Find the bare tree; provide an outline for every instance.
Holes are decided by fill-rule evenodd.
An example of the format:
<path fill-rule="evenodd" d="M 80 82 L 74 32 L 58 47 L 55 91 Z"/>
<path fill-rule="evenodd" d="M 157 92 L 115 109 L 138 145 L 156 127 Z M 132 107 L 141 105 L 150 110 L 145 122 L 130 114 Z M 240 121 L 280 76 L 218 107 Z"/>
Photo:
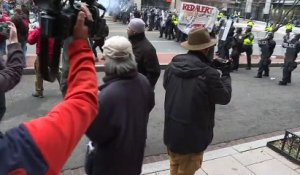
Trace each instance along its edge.
<path fill-rule="evenodd" d="M 296 5 L 299 5 L 300 0 L 296 0 L 294 1 L 292 6 L 284 13 L 284 9 L 283 7 L 286 1 L 287 0 L 283 0 L 283 1 L 282 4 L 281 2 L 282 0 L 279 0 L 278 3 L 279 4 L 274 10 L 274 12 L 275 12 L 279 10 L 278 16 L 279 15 L 277 19 L 274 23 L 272 27 L 273 27 L 273 32 L 275 32 L 279 30 L 279 28 L 281 28 L 284 24 L 284 19 L 286 19 L 291 12 L 298 6 Z M 274 14 L 273 17 L 274 19 Z M 281 6 L 280 5 L 281 4 Z"/>

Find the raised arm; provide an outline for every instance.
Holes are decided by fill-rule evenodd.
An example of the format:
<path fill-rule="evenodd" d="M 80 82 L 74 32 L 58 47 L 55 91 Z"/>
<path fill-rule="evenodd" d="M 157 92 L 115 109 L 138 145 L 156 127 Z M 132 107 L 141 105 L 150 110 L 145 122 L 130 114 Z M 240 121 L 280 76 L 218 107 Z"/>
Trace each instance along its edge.
<path fill-rule="evenodd" d="M 74 39 L 69 48 L 69 54 L 70 70 L 68 80 L 69 87 L 64 101 L 51 110 L 47 116 L 32 121 L 25 124 L 25 127 L 28 129 L 29 133 L 37 146 L 47 164 L 48 168 L 47 174 L 59 174 L 62 167 L 86 130 L 96 116 L 98 111 L 97 84 L 96 73 L 94 63 L 93 54 L 88 44 L 87 37 L 88 33 L 87 28 L 84 24 L 85 16 L 84 12 L 80 12 L 74 31 Z"/>
<path fill-rule="evenodd" d="M 7 45 L 8 49 L 7 61 L 6 65 L 1 68 L 3 68 L 0 72 L 0 92 L 6 92 L 10 90 L 16 86 L 19 82 L 21 78 L 23 70 L 23 65 L 24 55 L 20 45 L 18 42 L 17 33 L 16 28 L 13 23 L 9 23 L 11 29 L 10 32 L 10 36 L 9 40 L 11 44 Z"/>

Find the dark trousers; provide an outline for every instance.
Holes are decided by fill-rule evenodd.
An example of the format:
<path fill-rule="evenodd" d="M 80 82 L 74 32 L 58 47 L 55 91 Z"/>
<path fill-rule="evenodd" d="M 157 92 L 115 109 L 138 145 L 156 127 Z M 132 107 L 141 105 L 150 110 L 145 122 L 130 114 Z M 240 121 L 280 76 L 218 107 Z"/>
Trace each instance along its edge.
<path fill-rule="evenodd" d="M 239 66 L 239 60 L 241 52 L 241 51 L 237 49 L 233 49 L 231 55 L 231 57 L 233 61 L 232 69 L 234 70 L 238 70 Z"/>
<path fill-rule="evenodd" d="M 6 106 L 5 93 L 0 93 L 0 123 L 6 111 Z"/>
<path fill-rule="evenodd" d="M 298 66 L 296 66 L 297 64 L 293 61 L 286 61 L 285 59 L 283 67 L 283 75 L 282 82 L 287 83 L 291 83 L 291 79 L 292 71 Z"/>
<path fill-rule="evenodd" d="M 155 21 L 154 20 L 150 20 L 149 23 L 149 30 L 147 31 L 152 31 L 155 26 Z"/>
<path fill-rule="evenodd" d="M 161 24 L 161 20 L 156 20 L 155 23 L 155 30 L 159 30 L 160 32 L 161 27 L 160 22 Z"/>
<path fill-rule="evenodd" d="M 164 26 L 160 28 L 160 38 L 164 37 L 163 36 L 163 34 L 165 34 L 165 38 L 167 38 L 167 34 L 166 27 Z"/>
<path fill-rule="evenodd" d="M 261 58 L 260 62 L 259 63 L 258 76 L 262 76 L 262 75 L 264 71 L 264 75 L 266 76 L 269 76 L 269 66 L 271 63 L 271 59 L 269 58 Z"/>
<path fill-rule="evenodd" d="M 177 40 L 175 41 L 180 42 L 184 42 L 186 39 L 186 34 L 185 34 L 180 30 L 179 29 L 177 26 Z"/>
<path fill-rule="evenodd" d="M 226 45 L 223 45 L 223 47 L 221 47 L 221 50 L 219 52 L 221 58 L 224 59 L 229 59 L 229 49 L 226 48 Z"/>
<path fill-rule="evenodd" d="M 92 49 L 96 59 L 98 58 L 96 49 L 98 46 L 100 50 L 103 54 L 103 49 L 102 48 L 104 44 L 105 40 L 103 37 L 102 39 L 94 40 L 94 42 L 92 46 Z"/>
<path fill-rule="evenodd" d="M 170 25 L 168 28 L 168 38 L 169 40 L 174 39 L 175 39 L 174 30 L 174 25 Z"/>
<path fill-rule="evenodd" d="M 253 52 L 253 46 L 251 45 L 245 45 L 244 48 L 245 53 L 246 51 L 247 59 L 247 68 L 251 69 L 251 56 Z"/>

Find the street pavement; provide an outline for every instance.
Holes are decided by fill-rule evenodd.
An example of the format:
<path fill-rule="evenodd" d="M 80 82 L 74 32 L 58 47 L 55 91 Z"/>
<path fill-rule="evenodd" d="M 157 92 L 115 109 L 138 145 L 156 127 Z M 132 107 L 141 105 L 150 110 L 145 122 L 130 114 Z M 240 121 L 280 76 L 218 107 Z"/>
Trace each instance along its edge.
<path fill-rule="evenodd" d="M 220 143 L 265 133 L 269 133 L 275 131 L 281 131 L 290 128 L 300 127 L 299 115 L 300 111 L 300 96 L 299 92 L 300 84 L 300 70 L 297 68 L 293 74 L 292 84 L 285 87 L 276 84 L 281 77 L 281 68 L 271 68 L 271 78 L 256 79 L 252 77 L 256 74 L 257 69 L 253 69 L 249 71 L 242 69 L 238 72 L 232 73 L 233 85 L 233 90 L 232 99 L 229 105 L 225 106 L 217 106 L 216 111 L 216 119 L 215 134 L 213 144 Z M 7 112 L 0 126 L 1 130 L 3 131 L 16 126 L 23 122 L 45 115 L 52 107 L 59 103 L 62 99 L 57 83 L 45 83 L 45 98 L 41 99 L 32 97 L 31 94 L 34 88 L 34 75 L 25 75 L 15 89 L 6 94 L 7 100 Z M 148 127 L 148 136 L 145 156 L 167 153 L 163 144 L 164 102 L 164 96 L 165 92 L 162 86 L 162 76 L 163 72 L 158 82 L 155 90 L 156 98 L 156 104 L 150 115 Z M 86 138 L 83 138 L 65 168 L 82 167 L 85 151 Z M 99 83 L 104 74 L 98 73 Z"/>
<path fill-rule="evenodd" d="M 219 149 L 212 151 L 207 151 L 204 153 L 203 162 L 201 168 L 194 175 L 271 175 L 300 175 L 300 165 L 292 162 L 281 155 L 266 147 L 267 143 L 271 141 L 282 139 L 285 135 L 278 135 L 273 137 L 272 137 L 255 141 L 232 146 Z M 170 175 L 170 164 L 169 160 L 163 160 L 165 161 L 160 161 L 143 165 L 142 171 L 142 175 Z M 73 172 L 77 175 L 83 175 L 80 173 L 75 173 L 76 171 Z M 63 175 L 68 175 L 68 172 L 64 172 Z M 300 134 L 300 131 L 295 134 Z"/>
<path fill-rule="evenodd" d="M 249 71 L 241 69 L 237 72 L 232 73 L 233 94 L 230 104 L 226 106 L 217 106 L 216 111 L 216 119 L 215 134 L 213 144 L 226 142 L 242 138 L 293 128 L 300 126 L 299 114 L 300 110 L 299 90 L 300 86 L 300 70 L 296 69 L 293 73 L 292 84 L 285 87 L 276 85 L 281 78 L 282 72 L 281 68 L 271 68 L 270 78 L 257 79 L 253 78 L 257 72 L 257 67 Z M 34 89 L 34 75 L 24 75 L 19 85 L 13 90 L 6 94 L 7 102 L 7 112 L 0 126 L 0 130 L 4 131 L 16 126 L 23 122 L 43 116 L 54 106 L 63 100 L 58 87 L 58 83 L 51 83 L 45 82 L 44 88 L 45 90 L 45 98 L 41 99 L 32 97 L 31 94 Z M 167 153 L 163 144 L 164 102 L 164 90 L 162 86 L 162 76 L 164 72 L 162 70 L 162 74 L 158 82 L 155 90 L 156 98 L 156 105 L 150 115 L 148 130 L 148 135 L 145 156 Z M 176 42 L 159 39 L 157 32 L 146 33 L 148 37 L 153 43 L 159 53 L 170 53 L 174 54 L 186 52 Z M 76 168 L 82 166 L 85 153 L 87 139 L 83 138 L 72 155 L 64 169 Z M 116 23 L 110 23 L 111 29 L 110 35 L 125 35 L 126 26 Z M 98 73 L 98 78 L 100 83 L 104 75 L 103 73 Z M 29 47 L 28 53 L 35 53 Z M 58 150 L 60 145 L 57 145 Z"/>

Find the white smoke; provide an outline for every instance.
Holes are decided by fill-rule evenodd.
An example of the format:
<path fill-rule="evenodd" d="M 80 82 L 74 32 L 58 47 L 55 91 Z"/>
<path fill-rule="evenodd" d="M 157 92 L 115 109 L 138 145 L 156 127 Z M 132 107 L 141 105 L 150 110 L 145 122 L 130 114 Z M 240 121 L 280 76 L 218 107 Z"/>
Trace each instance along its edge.
<path fill-rule="evenodd" d="M 107 11 L 110 12 L 114 12 L 118 13 L 123 7 L 123 9 L 129 7 L 132 3 L 133 5 L 133 0 L 96 0 L 99 2 L 97 3 L 101 3 L 105 8 L 106 6 Z"/>

